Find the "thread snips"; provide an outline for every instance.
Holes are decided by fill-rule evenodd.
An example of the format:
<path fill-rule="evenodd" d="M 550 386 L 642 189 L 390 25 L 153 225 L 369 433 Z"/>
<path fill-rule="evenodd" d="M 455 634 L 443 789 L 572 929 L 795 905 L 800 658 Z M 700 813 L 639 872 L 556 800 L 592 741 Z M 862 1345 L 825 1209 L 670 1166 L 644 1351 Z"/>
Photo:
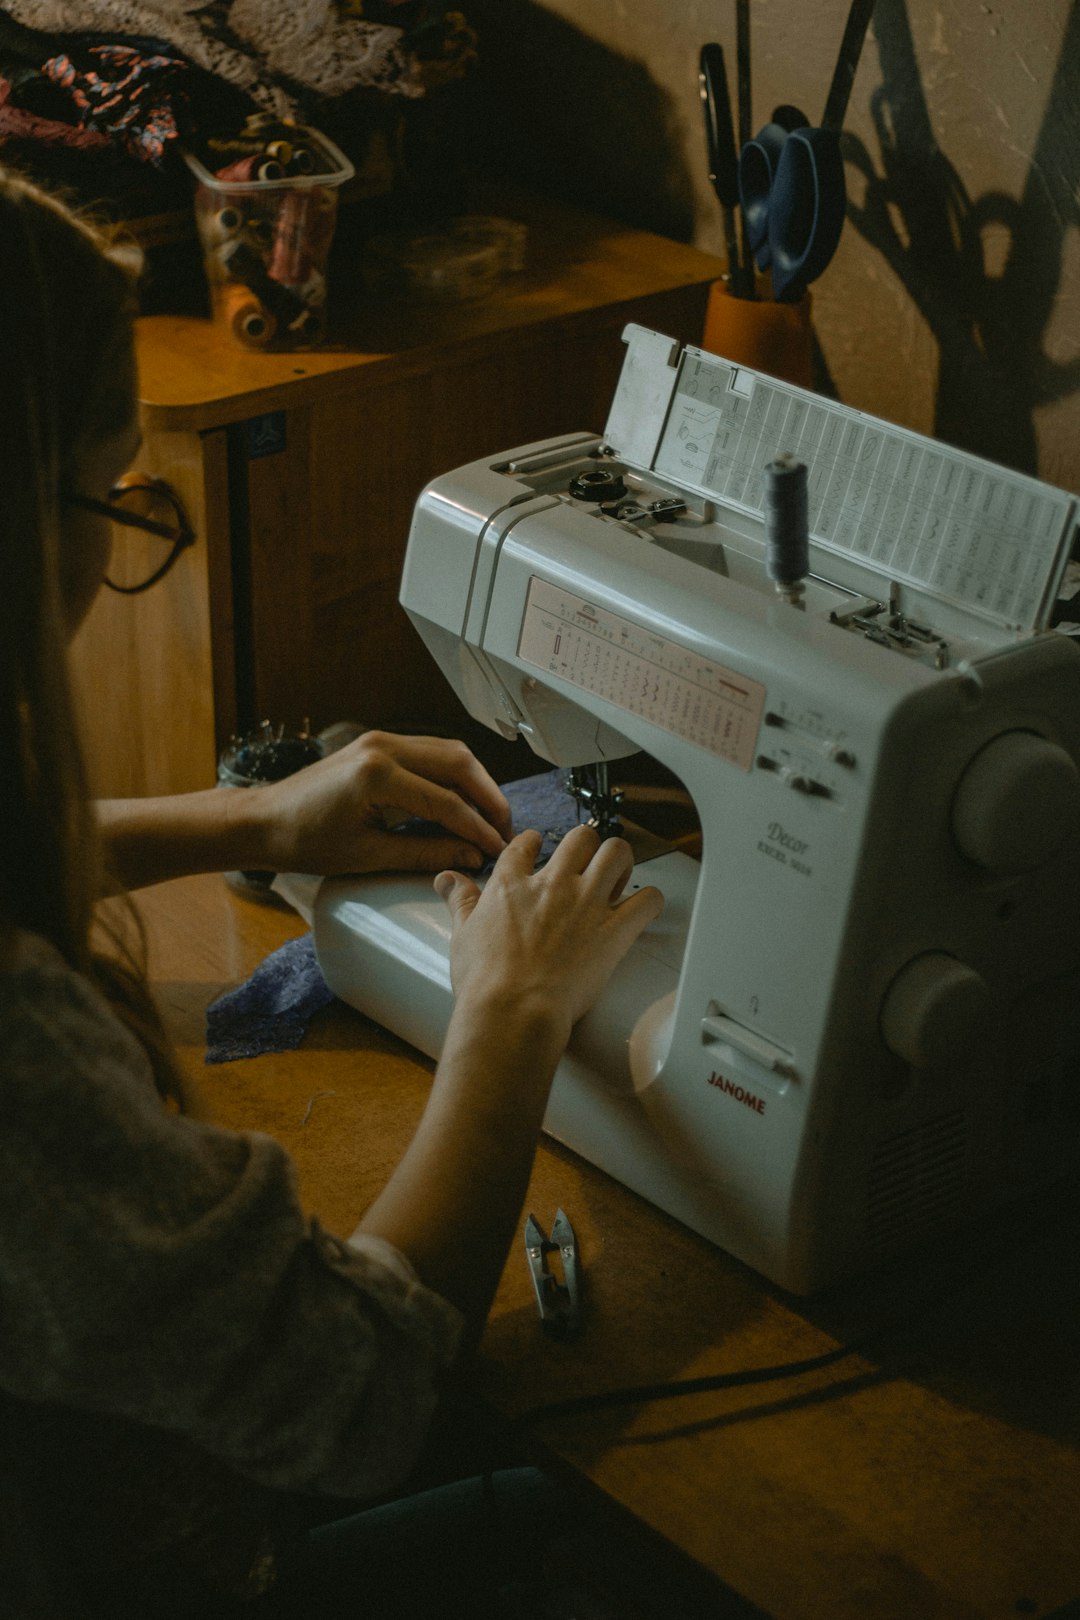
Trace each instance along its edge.
<path fill-rule="evenodd" d="M 526 1253 L 542 1324 L 546 1330 L 559 1337 L 572 1337 L 581 1325 L 581 1279 L 576 1238 L 570 1222 L 562 1210 L 558 1208 L 549 1237 L 531 1213 L 526 1220 L 524 1230 Z M 562 1281 L 548 1266 L 548 1255 L 558 1255 L 562 1272 Z"/>

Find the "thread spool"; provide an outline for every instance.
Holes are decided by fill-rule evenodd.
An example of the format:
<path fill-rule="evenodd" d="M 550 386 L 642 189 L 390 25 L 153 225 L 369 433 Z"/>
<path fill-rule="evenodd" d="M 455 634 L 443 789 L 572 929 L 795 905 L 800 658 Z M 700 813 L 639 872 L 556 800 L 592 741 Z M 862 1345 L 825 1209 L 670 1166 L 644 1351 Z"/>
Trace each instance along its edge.
<path fill-rule="evenodd" d="M 802 596 L 802 582 L 809 569 L 807 466 L 790 453 L 778 454 L 764 469 L 764 511 L 766 550 L 766 572 L 782 596 L 795 602 Z"/>
<path fill-rule="evenodd" d="M 315 308 L 309 308 L 289 324 L 289 332 L 299 339 L 309 343 L 316 342 L 321 337 L 324 324 L 322 310 Z"/>
<path fill-rule="evenodd" d="M 263 248 L 268 248 L 274 239 L 275 227 L 271 220 L 261 215 L 249 215 L 245 221 L 245 233 L 251 241 L 256 243 Z"/>
<path fill-rule="evenodd" d="M 226 244 L 219 252 L 219 262 L 229 279 L 240 283 L 260 301 L 279 324 L 286 324 L 304 311 L 304 303 L 288 288 L 269 276 L 261 257 L 242 238 Z"/>
<path fill-rule="evenodd" d="M 297 175 L 306 176 L 312 174 L 315 168 L 315 158 L 309 149 L 305 147 L 295 147 L 292 153 L 292 157 L 289 167 L 289 173 Z"/>
<path fill-rule="evenodd" d="M 305 282 L 299 286 L 295 290 L 309 310 L 322 308 L 326 301 L 326 277 L 320 271 L 312 270 Z"/>
<path fill-rule="evenodd" d="M 274 280 L 291 287 L 299 287 L 309 278 L 315 263 L 317 245 L 310 228 L 308 198 L 304 190 L 291 190 L 283 198 L 278 213 L 273 243 L 267 266 L 269 274 Z"/>
<path fill-rule="evenodd" d="M 283 140 L 271 140 L 264 149 L 266 158 L 277 162 L 282 165 L 283 169 L 288 168 L 293 159 L 294 149 L 290 142 Z"/>
<path fill-rule="evenodd" d="M 237 239 L 241 236 L 245 223 L 242 211 L 232 205 L 227 205 L 211 213 L 201 214 L 199 218 L 200 233 L 205 247 L 209 250 L 216 250 Z"/>
<path fill-rule="evenodd" d="M 224 137 L 209 137 L 206 144 L 209 151 L 230 156 L 234 159 L 244 155 L 257 155 L 264 149 L 260 140 L 243 135 Z"/>
<path fill-rule="evenodd" d="M 265 348 L 273 341 L 278 326 L 272 314 L 248 287 L 236 283 L 224 289 L 222 297 L 222 313 L 223 319 L 233 337 L 244 346 L 255 348 Z"/>
<path fill-rule="evenodd" d="M 231 182 L 249 182 L 254 176 L 259 159 L 258 154 L 252 153 L 239 158 L 216 171 L 215 178 L 220 181 Z"/>

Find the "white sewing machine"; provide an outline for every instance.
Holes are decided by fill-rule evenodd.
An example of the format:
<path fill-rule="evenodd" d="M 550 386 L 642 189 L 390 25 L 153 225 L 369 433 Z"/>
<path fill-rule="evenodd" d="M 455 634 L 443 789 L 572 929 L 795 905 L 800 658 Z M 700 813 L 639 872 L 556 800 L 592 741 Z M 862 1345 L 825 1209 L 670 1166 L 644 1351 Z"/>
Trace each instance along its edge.
<path fill-rule="evenodd" d="M 1080 649 L 1048 625 L 1075 533 L 1076 501 L 1061 491 L 634 326 L 604 437 L 579 433 L 491 456 L 434 480 L 416 504 L 400 600 L 471 715 L 561 767 L 619 760 L 641 749 L 671 769 L 691 794 L 702 828 L 702 859 L 671 851 L 639 865 L 634 881 L 659 885 L 667 904 L 578 1029 L 556 1079 L 544 1127 L 555 1137 L 782 1286 L 807 1293 L 1043 1183 L 1080 1160 Z M 390 876 L 323 883 L 315 905 L 315 947 L 336 994 L 429 1054 L 438 1054 L 451 1007 L 448 914 L 425 878 Z M 765 566 L 763 468 L 782 451 L 808 466 L 809 573 L 803 585 L 779 591 Z"/>

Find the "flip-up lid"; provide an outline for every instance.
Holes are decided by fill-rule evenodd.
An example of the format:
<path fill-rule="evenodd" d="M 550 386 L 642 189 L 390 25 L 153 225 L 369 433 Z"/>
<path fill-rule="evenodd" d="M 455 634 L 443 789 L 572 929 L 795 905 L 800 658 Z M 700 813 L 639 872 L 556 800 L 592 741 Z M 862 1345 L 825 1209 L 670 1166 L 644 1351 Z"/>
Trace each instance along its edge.
<path fill-rule="evenodd" d="M 1031 632 L 1045 628 L 1071 548 L 1076 520 L 1077 499 L 1063 490 L 713 355 L 631 324 L 623 332 L 628 349 L 605 431 L 606 443 L 620 459 L 727 507 L 762 519 L 765 465 L 780 453 L 791 453 L 807 464 L 811 568 L 828 576 L 832 565 L 866 594 L 888 594 L 888 583 L 902 584 L 1010 632 Z"/>

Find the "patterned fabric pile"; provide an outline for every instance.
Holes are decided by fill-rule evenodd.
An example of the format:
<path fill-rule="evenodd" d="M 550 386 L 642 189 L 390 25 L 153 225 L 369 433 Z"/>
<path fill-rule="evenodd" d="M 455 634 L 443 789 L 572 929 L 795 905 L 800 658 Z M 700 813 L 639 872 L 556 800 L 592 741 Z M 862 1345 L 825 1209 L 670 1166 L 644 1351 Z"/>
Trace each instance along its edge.
<path fill-rule="evenodd" d="M 240 128 L 253 108 L 318 126 L 326 109 L 344 101 L 412 101 L 466 71 L 475 55 L 475 38 L 462 17 L 440 0 L 301 0 L 284 7 L 279 0 L 219 0 L 207 5 L 161 0 L 16 0 L 0 10 L 0 161 L 76 189 L 108 195 L 147 189 L 135 171 L 137 164 L 181 180 L 178 149 Z"/>

